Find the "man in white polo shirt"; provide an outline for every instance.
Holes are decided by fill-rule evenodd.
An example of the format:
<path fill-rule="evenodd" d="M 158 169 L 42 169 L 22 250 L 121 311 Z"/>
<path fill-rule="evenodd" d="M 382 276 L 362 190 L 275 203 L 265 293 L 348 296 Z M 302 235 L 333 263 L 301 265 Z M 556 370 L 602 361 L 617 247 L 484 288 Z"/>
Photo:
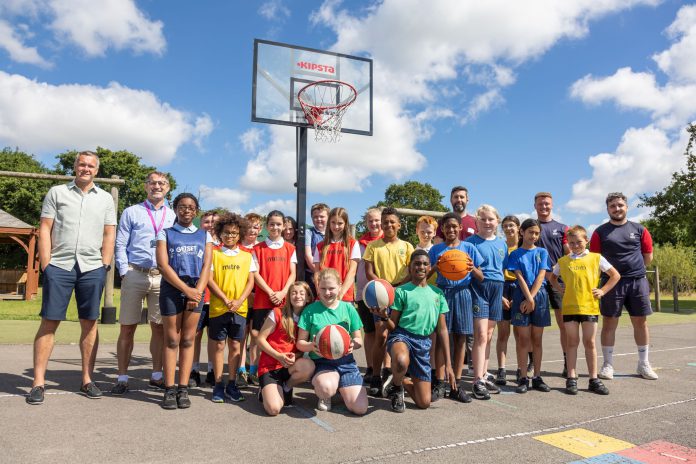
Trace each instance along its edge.
<path fill-rule="evenodd" d="M 92 399 L 100 398 L 102 394 L 91 378 L 98 346 L 97 320 L 106 275 L 113 257 L 115 236 L 116 214 L 112 196 L 92 183 L 99 169 L 99 159 L 96 153 L 89 151 L 78 152 L 74 165 L 75 180 L 67 184 L 51 187 L 44 200 L 41 213 L 39 244 L 39 257 L 44 280 L 40 325 L 34 343 L 34 379 L 32 388 L 25 401 L 30 404 L 42 404 L 44 399 L 45 375 L 49 358 L 55 342 L 55 333 L 60 323 L 65 317 L 71 294 L 75 292 L 81 329 L 80 348 L 82 359 L 82 382 L 80 393 Z"/>

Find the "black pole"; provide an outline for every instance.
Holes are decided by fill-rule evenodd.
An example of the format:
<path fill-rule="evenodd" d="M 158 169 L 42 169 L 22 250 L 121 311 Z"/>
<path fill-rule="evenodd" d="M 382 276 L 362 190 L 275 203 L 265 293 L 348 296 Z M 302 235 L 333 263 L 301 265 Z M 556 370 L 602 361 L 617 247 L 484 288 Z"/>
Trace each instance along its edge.
<path fill-rule="evenodd" d="M 295 184 L 297 191 L 297 212 L 296 216 L 297 220 L 297 273 L 296 280 L 300 281 L 305 279 L 305 251 L 304 247 L 305 239 L 306 210 L 307 192 L 307 133 L 308 129 L 305 127 L 296 127 L 296 169 L 297 181 Z"/>

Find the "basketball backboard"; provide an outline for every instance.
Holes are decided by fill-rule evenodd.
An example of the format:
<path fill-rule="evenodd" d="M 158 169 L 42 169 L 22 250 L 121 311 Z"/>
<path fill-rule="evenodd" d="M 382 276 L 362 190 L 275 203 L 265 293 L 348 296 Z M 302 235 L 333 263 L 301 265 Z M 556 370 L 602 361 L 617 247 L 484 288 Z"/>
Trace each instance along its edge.
<path fill-rule="evenodd" d="M 252 121 L 257 122 L 304 127 L 313 127 L 307 120 L 298 100 L 297 95 L 300 89 L 313 82 L 328 80 L 336 80 L 346 82 L 355 88 L 358 96 L 343 117 L 341 132 L 364 135 L 372 135 L 372 60 L 365 58 L 264 40 L 254 39 L 254 52 L 252 100 Z M 338 91 L 334 91 L 337 103 L 344 98 Z"/>

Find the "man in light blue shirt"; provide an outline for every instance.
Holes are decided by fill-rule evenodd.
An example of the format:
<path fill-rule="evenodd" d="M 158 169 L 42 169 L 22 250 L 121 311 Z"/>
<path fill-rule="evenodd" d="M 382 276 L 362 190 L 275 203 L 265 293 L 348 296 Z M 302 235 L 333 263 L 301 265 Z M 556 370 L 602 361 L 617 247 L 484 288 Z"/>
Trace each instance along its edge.
<path fill-rule="evenodd" d="M 147 197 L 145 201 L 129 207 L 124 210 L 120 220 L 116 238 L 116 264 L 122 280 L 121 289 L 121 302 L 119 320 L 121 327 L 117 345 L 118 375 L 117 383 L 112 389 L 113 395 L 124 395 L 128 390 L 128 368 L 134 343 L 134 335 L 141 318 L 143 300 L 147 298 L 148 318 L 151 329 L 150 352 L 154 363 L 149 385 L 163 389 L 162 371 L 163 329 L 159 303 L 161 276 L 157 266 L 155 252 L 157 234 L 164 229 L 172 226 L 176 217 L 174 211 L 164 203 L 170 188 L 168 180 L 164 173 L 154 171 L 147 176 L 144 187 Z"/>

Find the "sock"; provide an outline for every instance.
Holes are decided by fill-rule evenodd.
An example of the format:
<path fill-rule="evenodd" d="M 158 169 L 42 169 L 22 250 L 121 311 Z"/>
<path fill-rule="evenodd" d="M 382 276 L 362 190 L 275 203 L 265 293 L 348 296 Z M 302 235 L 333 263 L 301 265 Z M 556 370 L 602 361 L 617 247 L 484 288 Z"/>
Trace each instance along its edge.
<path fill-rule="evenodd" d="M 199 369 L 199 364 L 198 362 L 194 362 L 192 365 L 192 372 L 194 371 L 198 371 Z"/>
<path fill-rule="evenodd" d="M 151 379 L 155 381 L 158 381 L 162 379 L 163 378 L 163 374 L 162 371 L 153 371 L 151 375 Z"/>
<path fill-rule="evenodd" d="M 127 375 L 118 375 L 117 382 L 122 383 L 127 383 L 129 378 L 129 376 Z"/>
<path fill-rule="evenodd" d="M 613 365 L 613 353 L 614 347 L 612 346 L 602 346 L 602 351 L 604 359 L 604 363 L 609 365 Z"/>
<path fill-rule="evenodd" d="M 533 353 L 531 352 L 528 353 L 529 362 L 530 364 L 533 363 Z"/>
<path fill-rule="evenodd" d="M 645 345 L 643 346 L 637 346 L 637 349 L 639 357 L 639 362 L 642 364 L 648 364 L 648 355 L 649 345 Z"/>
<path fill-rule="evenodd" d="M 209 361 L 207 364 L 207 370 L 208 372 L 212 372 L 213 370 L 213 363 Z"/>
<path fill-rule="evenodd" d="M 567 363 L 567 357 L 566 352 L 563 352 L 564 361 L 564 365 L 568 364 Z"/>
<path fill-rule="evenodd" d="M 249 371 L 251 375 L 256 375 L 258 370 L 258 366 L 255 365 L 251 365 Z"/>
<path fill-rule="evenodd" d="M 237 373 L 242 374 L 246 373 L 246 367 L 244 366 L 242 366 L 237 369 Z"/>
<path fill-rule="evenodd" d="M 177 386 L 177 390 L 181 391 L 186 390 L 186 391 L 188 390 L 188 386 L 187 385 L 183 385 L 179 384 Z"/>

